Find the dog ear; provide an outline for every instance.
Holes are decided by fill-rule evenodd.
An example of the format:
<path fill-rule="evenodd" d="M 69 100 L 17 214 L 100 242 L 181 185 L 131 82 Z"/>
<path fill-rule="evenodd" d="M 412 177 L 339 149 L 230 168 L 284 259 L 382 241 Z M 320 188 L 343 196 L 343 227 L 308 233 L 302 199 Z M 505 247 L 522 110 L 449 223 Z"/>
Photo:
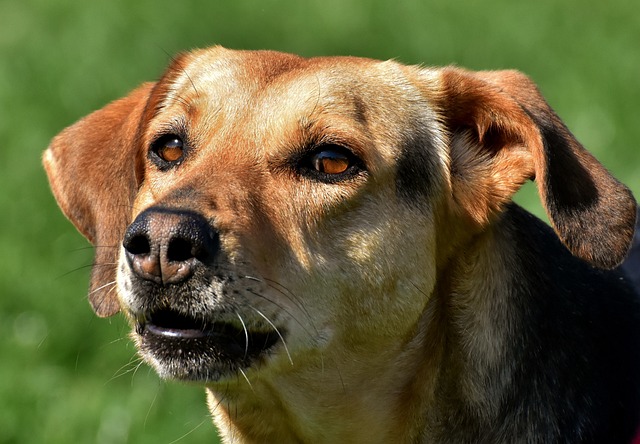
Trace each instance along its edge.
<path fill-rule="evenodd" d="M 440 107 L 451 135 L 451 178 L 454 198 L 472 218 L 481 223 L 500 211 L 526 179 L 535 179 L 541 200 L 551 223 L 562 242 L 574 255 L 602 268 L 612 268 L 621 263 L 627 252 L 633 236 L 636 211 L 635 201 L 630 191 L 613 177 L 574 137 L 544 99 L 533 82 L 521 73 L 514 71 L 471 72 L 456 68 L 445 68 L 442 72 L 444 93 L 440 98 Z"/>
<path fill-rule="evenodd" d="M 75 226 L 95 247 L 95 257 L 91 275 L 89 294 L 90 303 L 98 316 L 105 317 L 116 314 L 119 310 L 118 298 L 114 288 L 120 243 L 131 214 L 131 209 L 137 188 L 136 165 L 139 161 L 137 136 L 142 114 L 153 85 L 145 84 L 125 97 L 91 114 L 64 130 L 54 138 L 43 156 L 43 162 L 54 194 L 62 210 Z"/>

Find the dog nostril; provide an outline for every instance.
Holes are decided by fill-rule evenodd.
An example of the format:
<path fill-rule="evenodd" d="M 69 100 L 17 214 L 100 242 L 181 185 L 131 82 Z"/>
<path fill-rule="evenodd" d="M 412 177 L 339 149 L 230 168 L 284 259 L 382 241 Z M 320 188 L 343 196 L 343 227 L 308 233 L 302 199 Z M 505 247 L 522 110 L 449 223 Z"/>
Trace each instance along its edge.
<path fill-rule="evenodd" d="M 143 235 L 137 235 L 129 239 L 124 246 L 127 251 L 133 255 L 140 255 L 149 254 L 151 251 L 151 247 L 149 241 L 147 237 Z"/>
<path fill-rule="evenodd" d="M 192 243 L 188 240 L 179 237 L 171 240 L 168 246 L 167 251 L 167 257 L 168 261 L 173 262 L 183 262 L 194 257 L 193 251 L 193 247 Z"/>

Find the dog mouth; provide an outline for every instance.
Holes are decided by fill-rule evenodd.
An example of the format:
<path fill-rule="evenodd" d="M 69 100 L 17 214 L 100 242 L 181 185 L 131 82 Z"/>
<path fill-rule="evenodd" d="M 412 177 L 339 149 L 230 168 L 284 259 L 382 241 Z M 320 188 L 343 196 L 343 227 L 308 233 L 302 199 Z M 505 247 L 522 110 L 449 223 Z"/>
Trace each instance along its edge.
<path fill-rule="evenodd" d="M 200 381 L 215 381 L 234 374 L 260 362 L 281 339 L 281 332 L 273 330 L 259 330 L 248 328 L 243 324 L 239 326 L 229 322 L 193 317 L 171 309 L 160 309 L 137 318 L 135 328 L 138 338 L 138 342 L 142 355 L 154 366 L 161 376 L 173 379 Z"/>

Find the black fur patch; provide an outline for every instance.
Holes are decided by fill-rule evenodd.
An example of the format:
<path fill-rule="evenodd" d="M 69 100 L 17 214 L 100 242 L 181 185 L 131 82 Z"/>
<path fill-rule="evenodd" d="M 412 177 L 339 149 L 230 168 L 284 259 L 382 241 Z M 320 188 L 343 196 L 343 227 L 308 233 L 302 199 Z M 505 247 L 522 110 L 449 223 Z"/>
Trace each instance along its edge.
<path fill-rule="evenodd" d="M 440 166 L 435 158 L 436 149 L 434 145 L 432 135 L 426 131 L 412 134 L 408 136 L 402 146 L 399 158 L 397 162 L 396 183 L 397 194 L 404 200 L 413 205 L 417 205 L 426 197 L 431 195 L 433 186 L 436 184 Z"/>
<path fill-rule="evenodd" d="M 640 352 L 640 331 L 637 326 L 640 319 L 640 301 L 618 273 L 600 270 L 573 256 L 563 247 L 549 227 L 516 205 L 511 205 L 506 213 L 512 221 L 512 239 L 521 252 L 515 271 L 520 285 L 514 285 L 510 306 L 515 309 L 513 315 L 518 321 L 508 352 L 513 372 L 513 390 L 505 394 L 500 423 L 506 424 L 528 418 L 521 426 L 530 430 L 544 442 L 551 442 L 616 443 L 628 443 L 636 430 L 640 408 Z M 539 406 L 543 406 L 558 416 L 536 417 Z"/>

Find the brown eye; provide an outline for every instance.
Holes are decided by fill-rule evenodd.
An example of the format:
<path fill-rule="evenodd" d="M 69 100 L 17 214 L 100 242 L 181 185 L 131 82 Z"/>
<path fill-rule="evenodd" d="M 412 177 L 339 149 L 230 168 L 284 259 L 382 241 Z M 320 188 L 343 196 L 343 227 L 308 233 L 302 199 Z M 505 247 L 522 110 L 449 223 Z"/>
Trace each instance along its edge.
<path fill-rule="evenodd" d="M 179 160 L 184 154 L 184 150 L 183 143 L 181 139 L 177 137 L 167 137 L 157 148 L 156 154 L 163 160 L 167 162 L 175 162 Z"/>
<path fill-rule="evenodd" d="M 358 157 L 349 149 L 340 145 L 326 144 L 317 147 L 310 152 L 301 156 L 297 161 L 298 165 L 297 168 L 300 174 L 311 179 L 326 183 L 337 183 L 342 181 L 351 179 L 366 171 L 363 161 Z"/>
<path fill-rule="evenodd" d="M 332 175 L 341 174 L 347 171 L 351 165 L 350 158 L 345 154 L 336 150 L 328 149 L 317 152 L 312 158 L 312 165 L 314 170 L 318 172 Z"/>
<path fill-rule="evenodd" d="M 169 168 L 175 165 L 181 161 L 185 154 L 185 146 L 182 138 L 174 134 L 166 134 L 168 135 L 161 136 L 152 144 L 149 152 L 150 158 L 161 169 Z"/>

